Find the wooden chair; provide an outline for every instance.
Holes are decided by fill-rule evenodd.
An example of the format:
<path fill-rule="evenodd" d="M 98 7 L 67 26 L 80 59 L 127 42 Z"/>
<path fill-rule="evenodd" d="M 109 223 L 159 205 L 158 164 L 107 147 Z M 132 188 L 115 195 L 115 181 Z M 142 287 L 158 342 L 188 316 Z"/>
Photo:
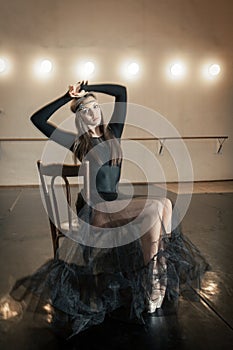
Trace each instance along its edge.
<path fill-rule="evenodd" d="M 44 164 L 39 160 L 37 163 L 44 203 L 49 221 L 52 239 L 54 257 L 56 256 L 57 250 L 59 247 L 59 239 L 66 236 L 66 234 L 70 233 L 78 227 L 78 218 L 76 214 L 76 209 L 72 210 L 73 205 L 71 192 L 71 178 L 77 178 L 76 185 L 77 190 L 76 195 L 79 190 L 80 184 L 79 178 L 83 178 L 83 189 L 86 200 L 89 201 L 90 199 L 89 167 L 89 162 L 87 161 L 82 164 L 75 165 L 54 163 L 50 164 Z M 59 195 L 62 195 L 62 204 L 63 208 L 62 213 L 64 217 L 65 214 L 65 219 L 61 217 L 61 212 L 59 209 L 61 203 L 59 203 Z M 56 184 L 58 180 L 60 184 Z"/>

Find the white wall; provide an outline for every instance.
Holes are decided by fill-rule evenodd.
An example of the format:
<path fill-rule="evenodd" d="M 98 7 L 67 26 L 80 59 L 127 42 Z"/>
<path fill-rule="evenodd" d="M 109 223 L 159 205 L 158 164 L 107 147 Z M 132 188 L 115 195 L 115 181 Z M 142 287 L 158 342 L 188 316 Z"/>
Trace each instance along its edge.
<path fill-rule="evenodd" d="M 233 25 L 232 16 L 233 4 L 231 0 L 214 1 L 204 0 L 122 0 L 117 2 L 112 0 L 89 1 L 85 3 L 77 0 L 52 0 L 48 1 L 12 0 L 5 2 L 1 0 L 0 41 L 0 57 L 7 57 L 11 66 L 8 73 L 0 74 L 0 137 L 44 137 L 34 127 L 29 120 L 29 116 L 38 108 L 65 92 L 69 84 L 80 79 L 75 69 L 75 64 L 86 58 L 94 59 L 97 69 L 90 82 L 114 82 L 126 85 L 128 89 L 129 103 L 140 105 L 158 112 L 168 120 L 182 136 L 207 136 L 226 135 L 230 138 L 224 143 L 223 152 L 216 156 L 216 140 L 198 140 L 186 142 L 192 161 L 194 172 L 194 180 L 209 180 L 232 179 L 233 171 L 232 153 L 233 147 L 232 97 L 233 91 L 232 59 Z M 42 157 L 44 142 L 0 142 L 0 164 L 1 170 L 0 185 L 34 184 L 38 182 L 36 170 L 36 160 Z M 34 75 L 33 67 L 36 60 L 41 57 L 51 58 L 55 67 L 49 78 L 41 79 Z M 166 149 L 161 157 L 155 156 L 163 171 L 167 181 L 177 181 L 177 172 L 169 153 Z M 176 81 L 168 79 L 167 68 L 174 59 L 181 59 L 187 64 L 187 76 L 182 80 Z M 139 77 L 130 80 L 122 75 L 121 66 L 127 59 L 135 59 L 141 64 Z M 217 61 L 222 67 L 219 77 L 211 81 L 204 79 L 201 73 L 203 65 Z M 122 177 L 134 181 L 144 181 L 143 174 L 128 162 L 124 167 Z M 152 169 L 145 152 L 141 164 L 149 176 L 149 181 L 161 181 L 160 176 Z M 53 121 L 59 123 L 70 115 L 69 106 L 66 106 L 53 117 Z M 146 135 L 127 126 L 124 133 L 124 137 Z M 152 129 L 156 129 L 158 120 L 155 113 L 151 125 Z M 111 98 L 100 95 L 100 102 L 111 102 Z M 145 127 L 151 127 L 144 114 Z M 184 163 L 184 175 L 181 180 L 187 180 Z M 157 151 L 158 145 L 147 146 Z M 128 120 L 132 120 L 132 116 L 128 115 Z"/>

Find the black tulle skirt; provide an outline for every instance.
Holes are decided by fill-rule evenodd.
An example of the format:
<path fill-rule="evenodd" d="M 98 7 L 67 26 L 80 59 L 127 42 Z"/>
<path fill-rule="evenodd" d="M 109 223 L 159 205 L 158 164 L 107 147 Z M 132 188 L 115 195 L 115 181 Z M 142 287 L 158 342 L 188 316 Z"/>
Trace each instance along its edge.
<path fill-rule="evenodd" d="M 64 239 L 57 253 L 56 258 L 48 261 L 33 274 L 16 282 L 7 301 L 9 305 L 16 303 L 21 305 L 22 313 L 25 309 L 32 312 L 36 320 L 41 320 L 54 330 L 64 332 L 66 336 L 70 337 L 92 326 L 103 322 L 106 315 L 121 307 L 127 308 L 129 319 L 136 319 L 143 324 L 143 315 L 147 310 L 151 312 L 158 308 L 163 307 L 163 302 L 165 298 L 171 301 L 176 301 L 183 289 L 194 281 L 199 279 L 209 267 L 201 253 L 181 231 L 180 225 L 174 229 L 170 235 L 162 234 L 159 242 L 158 252 L 145 266 L 139 238 L 125 245 L 107 248 L 88 246 L 81 243 L 71 237 Z M 177 220 L 176 214 L 173 212 L 173 220 Z"/>

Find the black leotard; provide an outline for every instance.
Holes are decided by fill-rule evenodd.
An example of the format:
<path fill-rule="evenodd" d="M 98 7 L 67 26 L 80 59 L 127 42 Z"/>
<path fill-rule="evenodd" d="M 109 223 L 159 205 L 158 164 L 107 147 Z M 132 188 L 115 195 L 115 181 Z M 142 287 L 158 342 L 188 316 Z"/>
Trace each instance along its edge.
<path fill-rule="evenodd" d="M 68 92 L 65 95 L 48 104 L 36 112 L 31 116 L 31 120 L 36 127 L 44 134 L 51 139 L 56 142 L 72 151 L 73 151 L 74 142 L 77 134 L 66 131 L 59 128 L 49 121 L 54 112 L 67 103 L 72 100 Z M 115 96 L 115 101 L 114 110 L 110 120 L 109 125 L 115 137 L 120 139 L 122 134 L 126 115 L 126 109 L 127 95 L 126 88 L 120 85 L 110 84 L 99 84 L 97 85 L 83 85 L 82 88 L 86 91 L 90 91 L 108 94 L 109 95 Z M 90 174 L 97 174 L 94 180 L 91 176 L 91 190 L 95 190 L 94 183 L 95 181 L 97 192 L 106 200 L 114 200 L 117 196 L 117 185 L 120 178 L 121 166 L 113 166 L 109 163 L 105 163 L 100 168 L 97 173 L 91 168 Z M 93 147 L 98 144 L 102 143 L 103 139 L 102 137 L 97 138 L 93 137 L 92 140 Z M 105 142 L 99 147 L 103 147 L 103 152 L 107 152 L 109 150 Z M 89 163 L 91 167 L 95 167 L 97 165 Z"/>

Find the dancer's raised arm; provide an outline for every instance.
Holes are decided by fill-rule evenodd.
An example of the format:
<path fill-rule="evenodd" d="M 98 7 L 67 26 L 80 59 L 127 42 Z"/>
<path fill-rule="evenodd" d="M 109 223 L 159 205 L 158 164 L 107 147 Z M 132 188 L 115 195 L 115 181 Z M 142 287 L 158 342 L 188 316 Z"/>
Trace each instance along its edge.
<path fill-rule="evenodd" d="M 52 115 L 60 108 L 64 105 L 73 99 L 68 91 L 66 94 L 60 97 L 46 105 L 34 113 L 30 118 L 33 124 L 46 136 L 54 141 L 71 150 L 72 150 L 76 135 L 75 133 L 69 132 L 59 128 L 53 123 L 49 120 Z"/>

